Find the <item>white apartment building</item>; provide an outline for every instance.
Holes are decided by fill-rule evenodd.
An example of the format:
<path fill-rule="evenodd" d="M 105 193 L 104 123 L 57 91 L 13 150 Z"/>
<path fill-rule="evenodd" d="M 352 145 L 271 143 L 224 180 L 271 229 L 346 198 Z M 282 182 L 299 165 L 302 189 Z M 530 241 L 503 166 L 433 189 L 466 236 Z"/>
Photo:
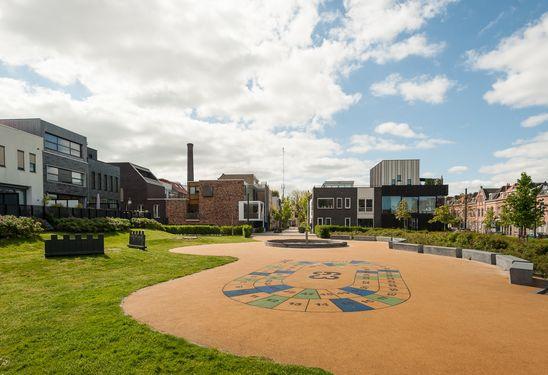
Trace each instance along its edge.
<path fill-rule="evenodd" d="M 44 143 L 42 137 L 0 124 L 0 205 L 43 205 L 43 172 L 42 151 Z"/>

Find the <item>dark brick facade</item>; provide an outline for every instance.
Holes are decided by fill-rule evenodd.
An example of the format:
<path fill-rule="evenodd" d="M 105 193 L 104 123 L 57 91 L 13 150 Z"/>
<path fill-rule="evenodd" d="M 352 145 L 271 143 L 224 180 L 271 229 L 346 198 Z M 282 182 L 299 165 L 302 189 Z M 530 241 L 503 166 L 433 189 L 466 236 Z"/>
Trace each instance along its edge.
<path fill-rule="evenodd" d="M 345 218 L 350 218 L 350 225 L 354 226 L 357 225 L 357 187 L 315 187 L 313 190 L 313 224 L 317 226 L 318 218 L 323 218 L 324 225 L 326 218 L 331 218 L 331 225 L 345 225 Z M 318 198 L 333 198 L 334 208 L 330 209 L 318 209 Z M 350 198 L 350 208 L 345 208 L 345 198 Z M 342 208 L 337 208 L 337 198 L 342 199 Z"/>

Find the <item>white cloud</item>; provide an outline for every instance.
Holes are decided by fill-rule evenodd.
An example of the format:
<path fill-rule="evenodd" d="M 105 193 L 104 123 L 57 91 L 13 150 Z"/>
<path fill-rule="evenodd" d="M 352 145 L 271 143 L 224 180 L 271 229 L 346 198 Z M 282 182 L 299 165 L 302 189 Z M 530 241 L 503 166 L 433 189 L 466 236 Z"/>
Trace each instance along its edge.
<path fill-rule="evenodd" d="M 11 67 L 24 66 L 60 85 L 82 84 L 91 93 L 83 100 L 75 100 L 63 90 L 42 87 L 14 79 L 0 79 L 0 118 L 40 117 L 88 136 L 90 145 L 98 148 L 102 158 L 109 160 L 131 160 L 149 167 L 160 176 L 184 180 L 184 144 L 190 141 L 196 144 L 196 173 L 198 178 L 213 178 L 226 171 L 252 171 L 272 183 L 280 183 L 280 148 L 287 148 L 287 178 L 303 187 L 334 174 L 349 178 L 363 175 L 370 161 L 341 157 L 342 147 L 336 142 L 321 135 L 320 128 L 332 122 L 333 115 L 350 107 L 360 100 L 361 95 L 343 90 L 339 79 L 370 58 L 382 62 L 412 55 L 431 57 L 441 43 L 428 43 L 425 35 L 420 32 L 428 20 L 444 12 L 450 0 L 429 0 L 345 2 L 346 11 L 339 14 L 319 14 L 319 0 L 203 2 L 166 0 L 161 2 L 131 1 L 60 2 L 56 0 L 5 0 L 0 3 L 0 61 Z M 323 35 L 315 34 L 319 23 L 329 28 Z M 333 166 L 322 170 L 321 165 Z"/>
<path fill-rule="evenodd" d="M 548 120 L 548 113 L 542 113 L 542 114 L 531 116 L 526 119 L 522 121 L 521 125 L 526 128 L 535 127 L 544 123 Z"/>
<path fill-rule="evenodd" d="M 405 101 L 409 102 L 422 101 L 433 104 L 438 104 L 444 102 L 448 91 L 455 86 L 455 82 L 450 80 L 445 75 L 440 75 L 432 77 L 426 76 L 420 76 L 410 80 L 405 80 L 398 74 L 391 74 L 383 81 L 377 82 L 371 85 L 370 89 L 373 96 L 379 96 L 400 95 Z"/>
<path fill-rule="evenodd" d="M 498 163 L 481 167 L 479 172 L 492 175 L 492 180 L 504 183 L 515 181 L 519 176 L 521 172 L 526 172 L 532 176 L 535 181 L 545 181 L 548 175 L 548 132 L 543 132 L 530 139 L 524 140 L 518 140 L 512 147 L 494 152 L 494 156 L 505 160 Z"/>
<path fill-rule="evenodd" d="M 438 138 L 429 138 L 426 134 L 415 132 L 408 123 L 385 122 L 375 127 L 374 132 L 383 136 L 381 137 L 364 134 L 355 135 L 351 137 L 349 151 L 355 153 L 366 153 L 372 151 L 380 151 L 393 152 L 416 149 L 428 149 L 436 147 L 440 145 L 454 143 L 451 141 Z"/>
<path fill-rule="evenodd" d="M 496 103 L 519 108 L 536 105 L 548 105 L 548 61 L 548 13 L 545 13 L 537 22 L 507 38 L 503 39 L 495 49 L 487 53 L 479 53 L 475 51 L 469 51 L 468 55 L 472 66 L 478 69 L 496 72 L 502 72 L 503 76 L 494 83 L 491 90 L 484 95 L 484 99 L 489 103 Z"/>
<path fill-rule="evenodd" d="M 467 166 L 461 166 L 457 165 L 459 166 L 454 166 L 448 169 L 449 174 L 450 173 L 457 174 L 463 173 L 469 170 Z"/>

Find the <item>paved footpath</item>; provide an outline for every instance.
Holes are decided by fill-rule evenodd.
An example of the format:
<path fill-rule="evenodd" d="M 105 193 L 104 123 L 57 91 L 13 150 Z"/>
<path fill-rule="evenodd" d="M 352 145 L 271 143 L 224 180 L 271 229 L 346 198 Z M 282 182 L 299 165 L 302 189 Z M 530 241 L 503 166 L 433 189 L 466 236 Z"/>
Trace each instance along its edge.
<path fill-rule="evenodd" d="M 263 242 L 198 246 L 173 249 L 174 253 L 233 256 L 239 258 L 237 262 L 139 290 L 126 298 L 122 306 L 126 313 L 157 330 L 187 339 L 191 342 L 239 355 L 267 357 L 279 362 L 322 368 L 337 374 L 398 374 L 402 373 L 455 374 L 539 374 L 548 368 L 548 296 L 535 294 L 536 288 L 510 285 L 506 274 L 493 266 L 461 259 L 390 250 L 385 242 L 351 242 L 348 248 L 317 250 L 268 248 Z M 261 235 L 260 241 L 269 238 Z"/>

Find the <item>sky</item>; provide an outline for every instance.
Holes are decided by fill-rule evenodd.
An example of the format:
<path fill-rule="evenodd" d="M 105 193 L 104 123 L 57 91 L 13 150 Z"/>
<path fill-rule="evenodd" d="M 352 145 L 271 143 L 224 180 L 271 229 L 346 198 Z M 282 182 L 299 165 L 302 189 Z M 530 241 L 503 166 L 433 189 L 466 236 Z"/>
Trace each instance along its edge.
<path fill-rule="evenodd" d="M 471 0 L 369 0 L 323 1 L 319 0 L 119 1 L 1 0 L 0 5 L 0 118 L 34 118 L 38 117 L 87 136 L 89 145 L 98 149 L 101 161 L 129 161 L 150 168 L 158 177 L 186 181 L 186 143 L 195 143 L 195 179 L 212 179 L 224 173 L 252 173 L 278 190 L 282 183 L 282 147 L 285 151 L 285 190 L 308 189 L 327 180 L 344 179 L 368 186 L 369 168 L 382 159 L 420 158 L 422 177 L 444 177 L 451 194 L 514 182 L 524 170 L 537 181 L 548 180 L 548 1 L 520 0 L 475 1 Z"/>

